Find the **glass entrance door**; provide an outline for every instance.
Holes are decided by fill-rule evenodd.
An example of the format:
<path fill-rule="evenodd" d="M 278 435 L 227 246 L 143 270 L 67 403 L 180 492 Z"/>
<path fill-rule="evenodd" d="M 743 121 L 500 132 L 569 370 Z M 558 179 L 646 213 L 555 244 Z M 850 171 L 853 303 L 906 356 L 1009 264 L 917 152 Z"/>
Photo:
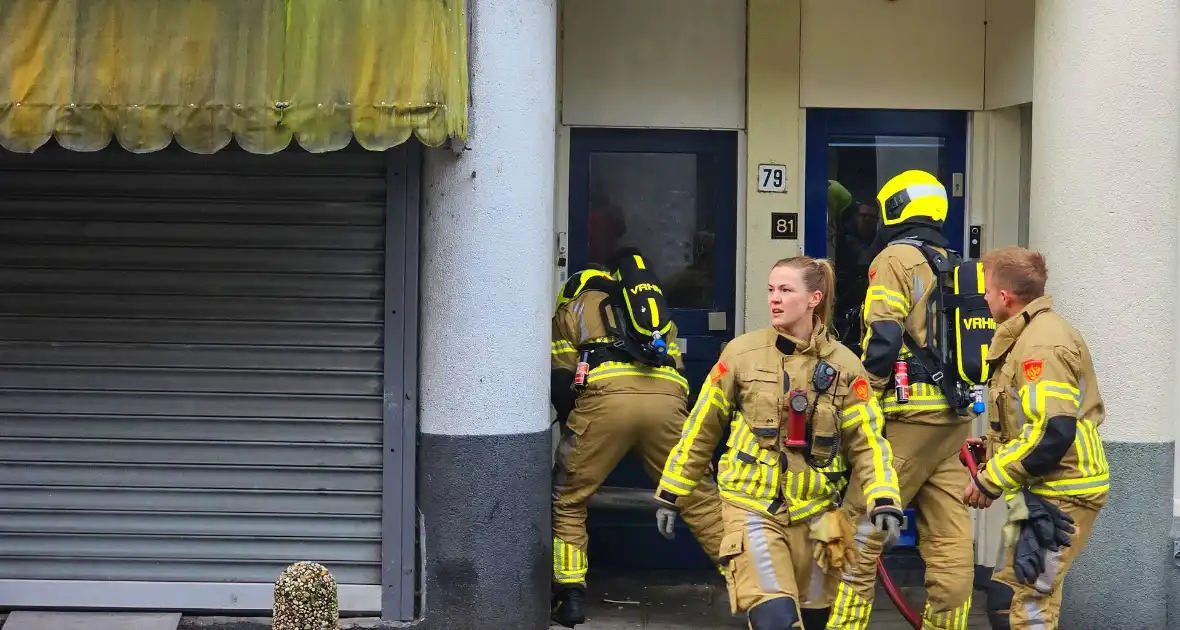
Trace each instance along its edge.
<path fill-rule="evenodd" d="M 876 233 L 878 211 L 876 204 L 876 192 L 891 178 L 908 169 L 921 169 L 936 175 L 948 191 L 950 207 L 943 229 L 953 248 L 962 253 L 966 234 L 964 225 L 967 116 L 965 112 L 828 109 L 808 110 L 807 127 L 804 253 L 833 260 L 837 277 L 834 323 L 842 341 L 859 354 L 861 337 L 859 309 L 867 288 L 867 270 L 872 257 L 871 246 Z"/>
<path fill-rule="evenodd" d="M 675 324 L 691 390 L 690 405 L 720 354 L 722 344 L 734 338 L 737 189 L 737 133 L 730 131 L 710 131 L 578 128 L 571 132 L 569 187 L 569 271 L 573 273 L 592 264 L 604 265 L 617 247 L 638 247 L 658 275 Z M 588 524 L 592 567 L 653 569 L 708 568 L 710 563 L 683 522 L 679 523 L 675 541 L 666 541 L 656 532 L 651 509 L 635 512 L 591 509 Z M 627 456 L 606 479 L 605 487 L 639 490 L 641 496 L 650 496 L 655 487 L 637 460 Z"/>

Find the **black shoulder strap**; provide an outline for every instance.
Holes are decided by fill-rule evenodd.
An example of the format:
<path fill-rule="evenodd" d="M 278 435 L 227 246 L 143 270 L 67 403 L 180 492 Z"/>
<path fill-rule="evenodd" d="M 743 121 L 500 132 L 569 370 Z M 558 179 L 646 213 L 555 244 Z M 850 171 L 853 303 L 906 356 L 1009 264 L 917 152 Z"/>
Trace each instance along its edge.
<path fill-rule="evenodd" d="M 903 327 L 903 338 L 905 345 L 911 349 L 915 358 L 928 373 L 936 385 L 946 393 L 943 384 L 944 374 L 940 359 L 928 345 L 919 344 L 905 327 Z M 931 290 L 931 300 L 937 299 L 941 307 L 942 289 L 942 270 L 936 258 L 937 254 L 924 242 L 914 239 L 901 239 L 893 242 L 912 245 L 920 251 L 929 266 L 934 276 L 934 281 Z M 930 330 L 930 322 L 927 322 L 928 335 Z M 949 259 L 943 258 L 945 262 L 950 263 Z"/>

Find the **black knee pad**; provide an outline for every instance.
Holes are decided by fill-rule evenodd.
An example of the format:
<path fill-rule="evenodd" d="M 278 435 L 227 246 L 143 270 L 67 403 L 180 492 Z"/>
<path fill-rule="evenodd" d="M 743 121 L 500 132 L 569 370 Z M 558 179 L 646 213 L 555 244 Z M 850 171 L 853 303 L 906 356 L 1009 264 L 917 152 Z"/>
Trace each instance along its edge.
<path fill-rule="evenodd" d="M 802 622 L 804 630 L 825 630 L 830 615 L 831 607 L 819 609 L 801 609 L 802 617 Z"/>
<path fill-rule="evenodd" d="M 748 613 L 748 617 L 752 630 L 801 630 L 800 621 L 796 601 L 789 597 L 780 597 L 762 603 L 750 609 Z"/>
<path fill-rule="evenodd" d="M 986 591 L 987 597 L 987 603 L 986 610 L 989 623 L 994 630 L 1010 630 L 1010 611 L 1014 594 L 1012 588 L 1006 584 L 995 581 L 989 581 Z"/>

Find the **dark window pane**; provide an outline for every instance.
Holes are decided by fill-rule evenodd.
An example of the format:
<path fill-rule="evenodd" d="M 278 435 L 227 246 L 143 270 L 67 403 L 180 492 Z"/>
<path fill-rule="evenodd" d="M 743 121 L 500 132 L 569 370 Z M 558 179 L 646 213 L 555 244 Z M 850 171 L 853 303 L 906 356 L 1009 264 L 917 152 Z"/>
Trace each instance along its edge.
<path fill-rule="evenodd" d="M 671 153 L 626 153 L 596 152 L 590 159 L 589 261 L 603 266 L 618 247 L 630 246 L 639 248 L 660 279 L 671 308 L 712 308 L 714 300 L 714 230 L 712 214 L 703 204 L 711 197 L 711 183 L 698 167 L 696 155 Z"/>
<path fill-rule="evenodd" d="M 860 341 L 860 307 L 866 295 L 868 266 L 871 261 L 871 247 L 876 233 L 878 217 L 876 194 L 885 183 L 905 170 L 918 169 L 933 173 L 945 182 L 946 174 L 940 172 L 939 165 L 944 139 L 937 137 L 869 136 L 833 136 L 828 145 L 828 180 L 827 256 L 832 259 L 837 275 L 835 310 L 835 325 L 843 341 L 856 348 Z"/>

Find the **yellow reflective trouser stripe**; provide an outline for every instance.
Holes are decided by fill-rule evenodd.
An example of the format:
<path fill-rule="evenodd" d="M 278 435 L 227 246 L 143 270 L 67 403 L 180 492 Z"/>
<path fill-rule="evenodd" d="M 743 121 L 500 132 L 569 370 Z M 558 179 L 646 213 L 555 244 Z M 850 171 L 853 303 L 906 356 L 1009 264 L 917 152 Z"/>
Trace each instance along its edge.
<path fill-rule="evenodd" d="M 907 403 L 898 403 L 896 399 L 896 389 L 887 389 L 883 404 L 883 411 L 887 413 L 909 410 L 936 410 L 949 409 L 949 405 L 940 388 L 934 385 L 926 383 L 913 383 L 910 387 L 910 396 Z"/>
<path fill-rule="evenodd" d="M 558 583 L 580 583 L 585 581 L 588 565 L 588 559 L 586 553 L 580 549 L 554 536 L 553 543 L 553 557 L 554 581 Z"/>
<path fill-rule="evenodd" d="M 967 630 L 968 616 L 972 601 L 970 592 L 965 603 L 951 610 L 935 614 L 930 613 L 929 601 L 926 605 L 923 614 L 923 630 Z"/>
<path fill-rule="evenodd" d="M 687 394 L 690 388 L 686 379 L 670 367 L 653 367 L 614 362 L 606 362 L 590 371 L 587 376 L 587 382 L 592 383 L 615 377 L 626 376 L 637 376 L 654 378 L 673 382 L 681 386 Z"/>
<path fill-rule="evenodd" d="M 827 627 L 828 630 L 867 630 L 873 603 L 861 597 L 845 582 L 841 582 L 838 587 L 838 591 L 832 607 Z"/>

